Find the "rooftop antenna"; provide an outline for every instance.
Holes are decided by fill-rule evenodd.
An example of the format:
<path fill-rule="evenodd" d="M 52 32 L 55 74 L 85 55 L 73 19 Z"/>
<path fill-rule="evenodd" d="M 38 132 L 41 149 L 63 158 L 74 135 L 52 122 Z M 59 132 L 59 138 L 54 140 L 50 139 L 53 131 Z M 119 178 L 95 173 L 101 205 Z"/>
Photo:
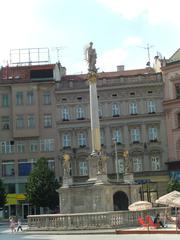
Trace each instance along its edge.
<path fill-rule="evenodd" d="M 140 46 L 139 47 L 144 49 L 147 50 L 148 59 L 148 63 L 147 61 L 146 66 L 150 67 L 151 63 L 150 58 L 150 50 L 153 46 L 154 48 L 154 45 L 149 45 L 149 44 L 148 42 L 146 47 Z"/>
<path fill-rule="evenodd" d="M 62 46 L 63 47 L 54 47 L 51 49 L 56 51 L 57 58 L 57 62 L 60 62 L 60 50 L 64 49 L 66 47 Z"/>

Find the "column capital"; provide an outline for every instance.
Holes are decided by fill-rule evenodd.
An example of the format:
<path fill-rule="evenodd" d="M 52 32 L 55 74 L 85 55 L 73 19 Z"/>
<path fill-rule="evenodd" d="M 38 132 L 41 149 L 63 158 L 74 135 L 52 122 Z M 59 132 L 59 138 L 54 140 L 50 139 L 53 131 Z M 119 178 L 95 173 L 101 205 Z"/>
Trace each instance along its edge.
<path fill-rule="evenodd" d="M 95 83 L 96 83 L 97 77 L 97 73 L 95 72 L 91 72 L 89 73 L 88 74 L 88 80 L 90 84 Z"/>

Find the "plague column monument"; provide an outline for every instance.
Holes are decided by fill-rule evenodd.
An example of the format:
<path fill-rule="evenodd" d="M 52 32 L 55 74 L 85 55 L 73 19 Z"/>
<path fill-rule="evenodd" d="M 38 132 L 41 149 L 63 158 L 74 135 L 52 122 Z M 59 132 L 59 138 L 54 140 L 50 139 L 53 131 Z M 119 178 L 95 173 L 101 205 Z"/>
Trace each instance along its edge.
<path fill-rule="evenodd" d="M 95 48 L 93 48 L 93 44 L 91 41 L 87 49 L 86 53 L 86 57 L 88 64 L 88 79 L 89 83 L 90 103 L 90 107 L 91 129 L 92 151 L 92 152 L 90 156 L 89 157 L 89 181 L 96 182 L 94 183 L 99 183 L 106 182 L 107 180 L 107 171 L 106 162 L 107 158 L 105 154 L 101 151 L 100 132 L 98 104 L 97 94 L 97 90 L 96 85 L 97 77 L 96 60 L 97 56 Z"/>
<path fill-rule="evenodd" d="M 97 82 L 98 77 L 96 65 L 97 54 L 92 42 L 90 42 L 89 46 L 86 50 L 86 58 L 88 65 L 88 70 L 87 79 L 89 83 L 90 105 L 90 112 L 91 134 L 92 148 L 91 152 L 88 157 L 89 165 L 89 178 L 87 181 L 79 183 L 74 183 L 70 174 L 69 167 L 70 169 L 69 159 L 70 161 L 70 156 L 65 153 L 63 157 L 64 165 L 63 163 L 64 171 L 63 182 L 62 187 L 59 188 L 60 209 L 60 213 L 66 214 L 69 213 L 102 212 L 117 210 L 127 210 L 129 204 L 133 202 L 138 200 L 138 194 L 139 188 L 134 182 L 131 174 L 129 174 L 129 167 L 128 154 L 124 155 L 124 159 L 127 164 L 126 171 L 124 175 L 124 182 L 120 181 L 114 182 L 110 181 L 107 177 L 107 162 L 108 158 L 106 154 L 101 150 L 100 134 L 99 113 L 96 82 Z M 130 182 L 129 180 L 129 176 L 131 176 Z"/>

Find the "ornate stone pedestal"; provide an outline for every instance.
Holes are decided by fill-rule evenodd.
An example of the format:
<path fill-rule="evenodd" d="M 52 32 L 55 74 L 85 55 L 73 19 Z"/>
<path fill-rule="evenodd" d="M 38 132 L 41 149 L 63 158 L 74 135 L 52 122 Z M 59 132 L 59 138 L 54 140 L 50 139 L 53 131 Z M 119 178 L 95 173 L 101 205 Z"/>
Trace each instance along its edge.
<path fill-rule="evenodd" d="M 62 187 L 66 188 L 72 185 L 73 182 L 72 177 L 63 177 L 63 183 Z"/>
<path fill-rule="evenodd" d="M 134 178 L 133 173 L 124 173 L 123 180 L 124 178 L 124 183 L 130 184 L 134 184 Z"/>
<path fill-rule="evenodd" d="M 105 153 L 101 151 L 102 152 L 95 152 L 89 156 L 89 177 L 88 182 L 92 182 L 96 184 L 108 183 L 107 182 L 107 157 Z"/>

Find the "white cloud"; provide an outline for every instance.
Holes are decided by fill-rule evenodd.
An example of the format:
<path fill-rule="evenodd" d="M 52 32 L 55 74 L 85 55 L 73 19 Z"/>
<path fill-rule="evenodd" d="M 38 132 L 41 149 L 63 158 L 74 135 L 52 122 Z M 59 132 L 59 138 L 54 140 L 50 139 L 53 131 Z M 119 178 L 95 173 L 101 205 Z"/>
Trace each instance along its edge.
<path fill-rule="evenodd" d="M 124 18 L 130 20 L 136 17 L 141 16 L 145 16 L 150 24 L 161 24 L 163 23 L 168 24 L 166 23 L 174 24 L 178 26 L 180 26 L 179 15 L 179 10 L 180 4 L 179 0 L 170 0 L 172 1 L 166 0 L 167 1 L 161 0 L 138 0 L 134 1 L 130 0 L 98 0 L 96 1 L 108 8 L 112 11 L 119 14 Z"/>
<path fill-rule="evenodd" d="M 100 71 L 115 71 L 116 66 L 120 65 L 124 65 L 123 64 L 128 55 L 128 52 L 125 50 L 121 48 L 115 48 L 117 49 L 112 49 L 103 53 L 97 60 L 97 64 L 96 64 L 100 69 Z"/>
<path fill-rule="evenodd" d="M 123 42 L 123 45 L 128 47 L 129 46 L 134 46 L 141 45 L 143 41 L 142 38 L 141 38 L 137 36 L 131 36 L 127 37 Z"/>

